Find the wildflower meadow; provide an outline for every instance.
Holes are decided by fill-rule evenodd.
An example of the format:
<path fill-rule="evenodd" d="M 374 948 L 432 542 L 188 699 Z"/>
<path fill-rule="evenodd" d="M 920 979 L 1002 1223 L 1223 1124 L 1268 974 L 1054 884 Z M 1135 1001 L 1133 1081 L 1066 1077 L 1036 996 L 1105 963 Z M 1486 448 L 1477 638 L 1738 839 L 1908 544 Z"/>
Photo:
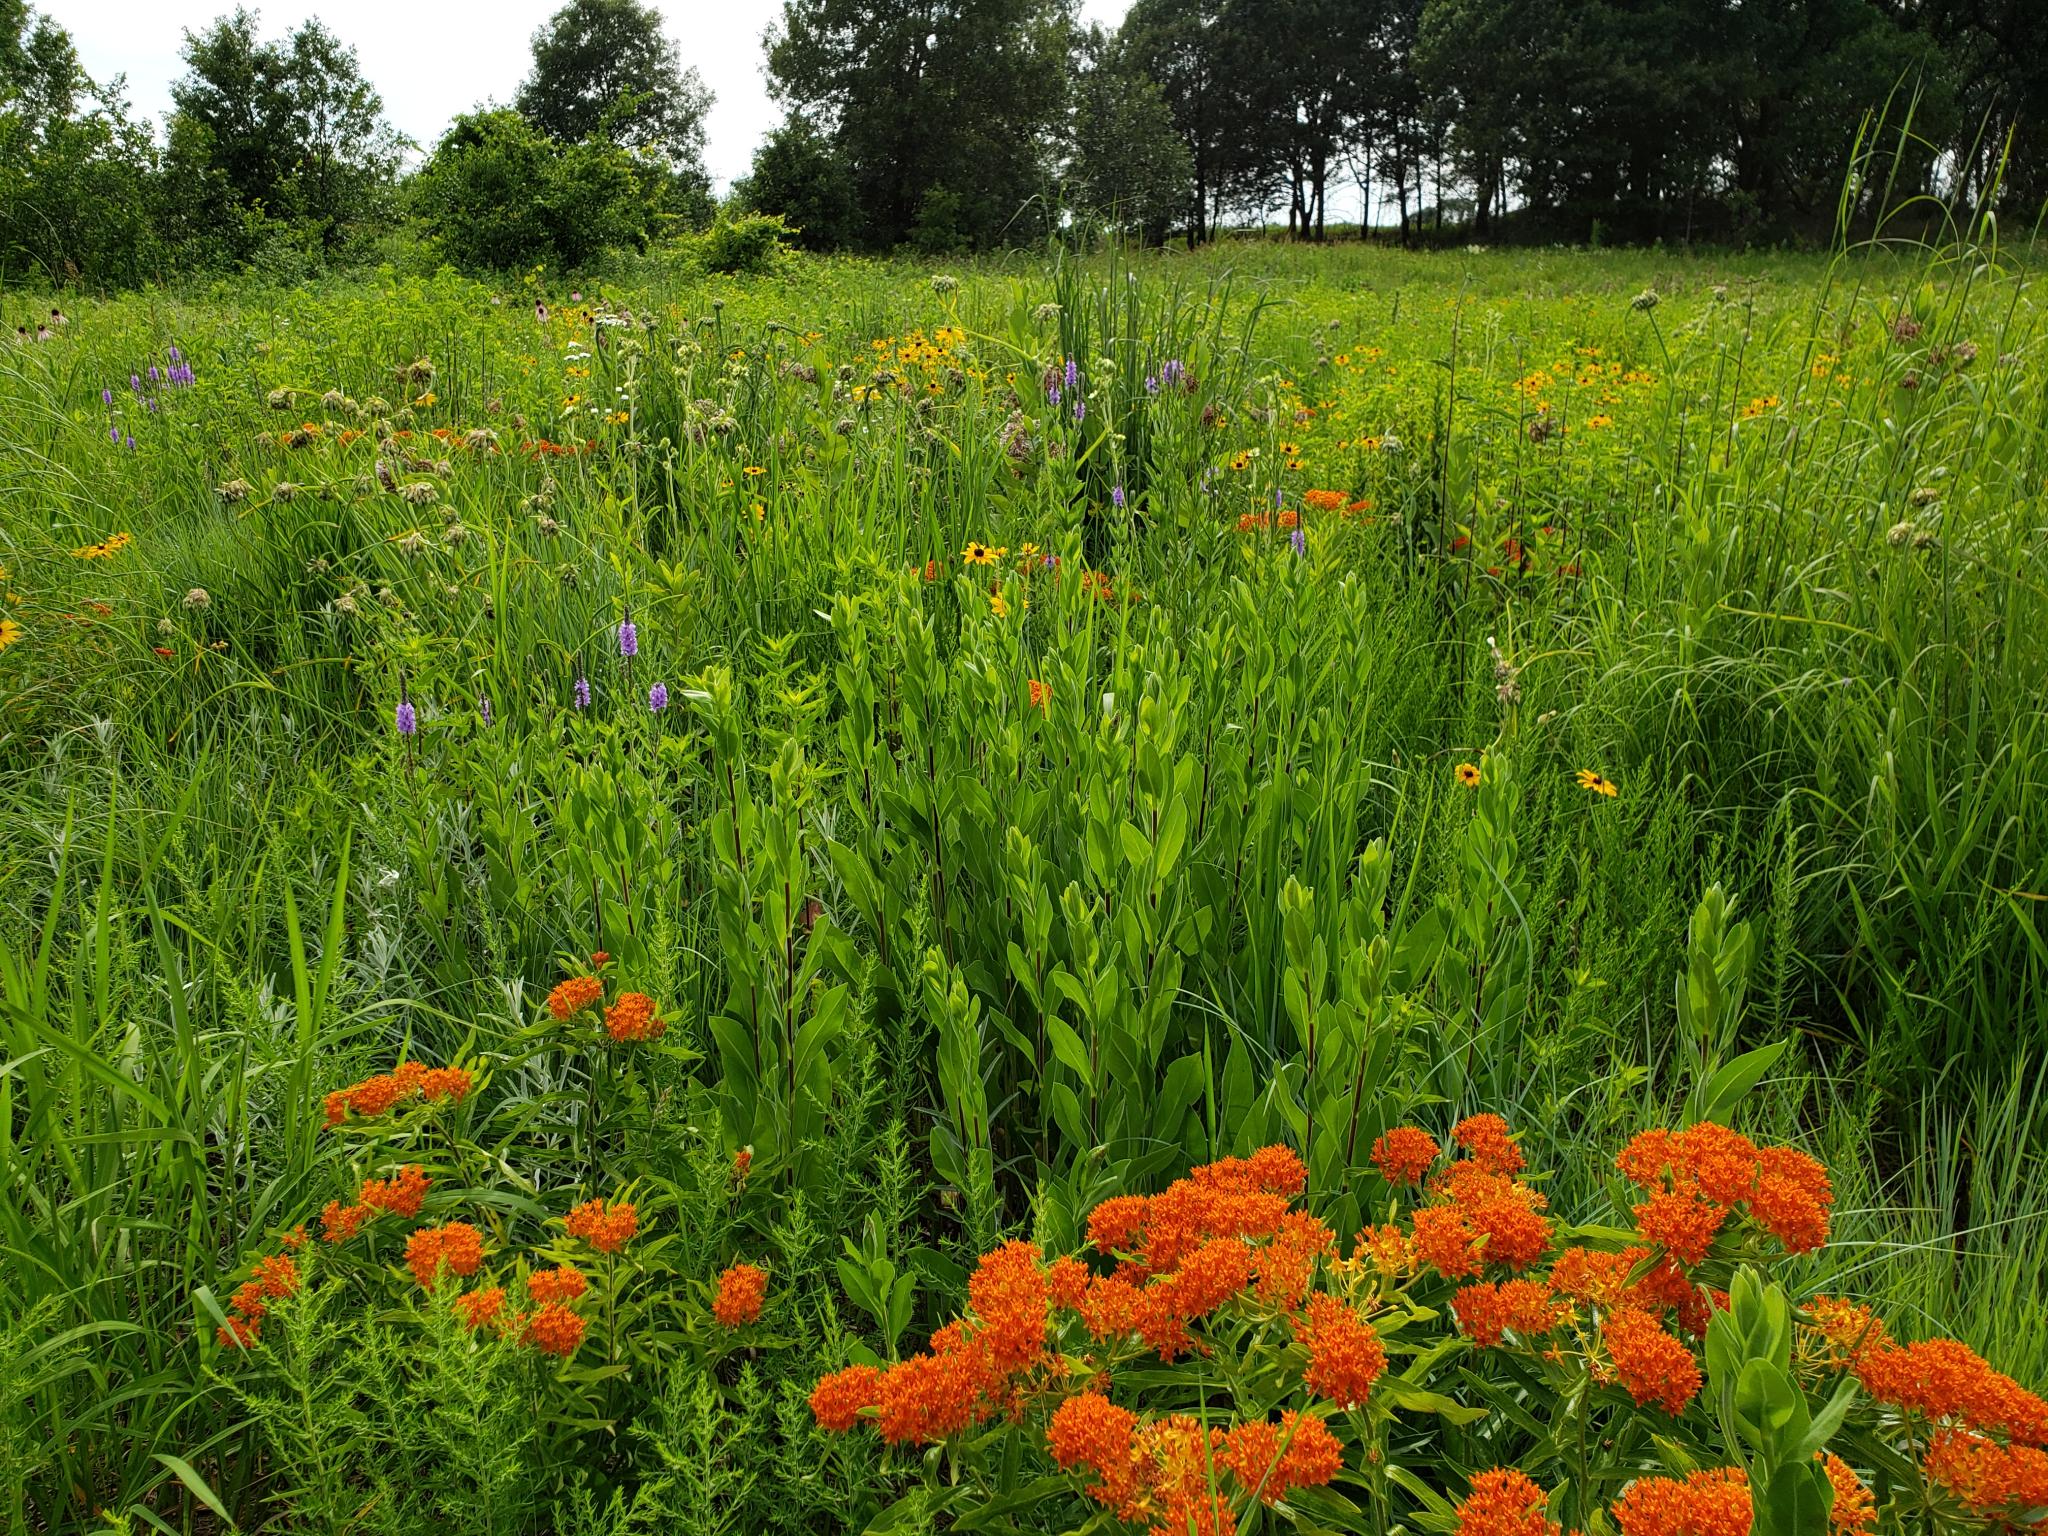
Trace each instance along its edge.
<path fill-rule="evenodd" d="M 651 253 L 594 278 L 364 275 L 83 297 L 9 292 L 0 376 L 0 1516 L 6 1530 L 611 1536 L 663 1532 L 1796 1536 L 2023 1531 L 2048 1518 L 2048 992 L 2047 331 L 2037 249 L 1985 221 L 1934 244 L 1875 241 L 1808 256 L 1221 245 L 1191 254 L 1020 253 L 949 263 L 780 255 L 765 275 L 716 277 Z"/>

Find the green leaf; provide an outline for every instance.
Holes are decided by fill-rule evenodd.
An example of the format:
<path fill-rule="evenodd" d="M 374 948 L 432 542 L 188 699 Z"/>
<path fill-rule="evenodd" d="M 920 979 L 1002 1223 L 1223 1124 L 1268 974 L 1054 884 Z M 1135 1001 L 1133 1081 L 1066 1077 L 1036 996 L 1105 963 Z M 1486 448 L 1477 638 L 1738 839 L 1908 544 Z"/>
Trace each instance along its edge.
<path fill-rule="evenodd" d="M 154 1453 L 154 1459 L 166 1466 L 189 1492 L 219 1518 L 231 1530 L 239 1529 L 218 1497 L 199 1473 L 183 1459 L 168 1453 Z"/>

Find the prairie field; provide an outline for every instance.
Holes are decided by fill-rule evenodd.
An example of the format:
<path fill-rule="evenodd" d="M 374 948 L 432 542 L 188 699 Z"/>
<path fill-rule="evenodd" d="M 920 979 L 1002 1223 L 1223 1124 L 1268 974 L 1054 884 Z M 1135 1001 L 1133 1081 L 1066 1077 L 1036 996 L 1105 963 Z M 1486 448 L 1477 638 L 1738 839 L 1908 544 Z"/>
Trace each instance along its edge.
<path fill-rule="evenodd" d="M 0 1516 L 7 1531 L 598 1533 L 921 1531 L 1687 1536 L 2024 1529 L 2048 1507 L 2048 1104 L 2047 332 L 2032 248 L 1978 243 L 1796 256 L 1222 244 L 1193 255 L 1024 253 L 947 264 L 788 255 L 769 276 L 710 278 L 649 256 L 597 283 L 378 274 L 271 288 L 254 276 L 83 301 L 10 293 L 0 367 Z"/>

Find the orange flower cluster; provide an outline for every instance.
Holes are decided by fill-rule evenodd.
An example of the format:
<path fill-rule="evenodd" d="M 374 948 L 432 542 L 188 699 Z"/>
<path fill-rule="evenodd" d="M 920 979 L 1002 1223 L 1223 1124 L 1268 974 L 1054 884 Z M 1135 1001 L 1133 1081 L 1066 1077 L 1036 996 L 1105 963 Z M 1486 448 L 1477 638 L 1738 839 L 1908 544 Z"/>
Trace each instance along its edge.
<path fill-rule="evenodd" d="M 572 1266 L 563 1264 L 549 1270 L 537 1271 L 530 1275 L 527 1282 L 527 1293 L 537 1304 L 564 1303 L 576 1300 L 587 1292 L 587 1283 L 584 1276 Z"/>
<path fill-rule="evenodd" d="M 714 1317 L 723 1328 L 734 1329 L 753 1323 L 760 1317 L 766 1292 L 767 1276 L 760 1268 L 746 1263 L 737 1263 L 724 1270 L 717 1278 L 713 1310 Z"/>
<path fill-rule="evenodd" d="M 1386 1182 L 1397 1187 L 1419 1184 L 1441 1154 L 1440 1145 L 1426 1132 L 1413 1126 L 1399 1126 L 1388 1131 L 1375 1139 L 1370 1155 Z"/>
<path fill-rule="evenodd" d="M 880 1369 L 867 1365 L 855 1365 L 824 1377 L 815 1386 L 809 1400 L 810 1408 L 820 1426 L 830 1431 L 844 1433 L 854 1428 L 862 1409 L 875 1406 Z"/>
<path fill-rule="evenodd" d="M 446 1223 L 438 1227 L 417 1229 L 409 1237 L 406 1248 L 406 1263 L 418 1283 L 425 1289 L 432 1290 L 443 1266 L 457 1276 L 467 1277 L 475 1274 L 483 1260 L 482 1235 L 474 1226 L 460 1221 Z"/>
<path fill-rule="evenodd" d="M 625 1043 L 651 1041 L 660 1038 L 668 1028 L 667 1021 L 660 1018 L 652 998 L 642 992 L 624 992 L 605 1012 L 605 1025 L 608 1036 L 615 1042 Z"/>
<path fill-rule="evenodd" d="M 1830 1536 L 1861 1536 L 1875 1527 L 1878 1512 L 1874 1496 L 1849 1464 L 1833 1453 L 1816 1451 L 1816 1459 L 1820 1460 L 1831 1487 Z"/>
<path fill-rule="evenodd" d="M 1648 1130 L 1633 1138 L 1617 1159 L 1617 1168 L 1651 1197 L 1634 1208 L 1639 1231 L 1689 1265 L 1699 1263 L 1731 1214 L 1740 1205 L 1792 1253 L 1809 1251 L 1826 1243 L 1833 1192 L 1825 1171 L 1814 1159 L 1790 1147 L 1761 1147 L 1729 1128 L 1703 1121 L 1680 1131 Z"/>
<path fill-rule="evenodd" d="M 577 1206 L 568 1213 L 565 1225 L 569 1235 L 583 1239 L 599 1251 L 608 1254 L 617 1253 L 637 1232 L 637 1210 L 631 1203 L 623 1200 L 608 1203 L 601 1199 L 593 1199 Z"/>
<path fill-rule="evenodd" d="M 1043 710 L 1048 710 L 1052 692 L 1051 686 L 1036 678 L 1028 679 L 1029 701 L 1031 706 Z"/>
<path fill-rule="evenodd" d="M 1620 1381 L 1638 1405 L 1656 1402 L 1672 1415 L 1680 1414 L 1700 1388 L 1702 1375 L 1689 1347 L 1664 1329 L 1652 1315 L 1632 1306 L 1620 1306 L 1607 1314 L 1601 1335 Z"/>
<path fill-rule="evenodd" d="M 1510 1177 L 1520 1172 L 1524 1166 L 1523 1154 L 1513 1139 L 1507 1123 L 1500 1115 L 1487 1113 L 1468 1117 L 1453 1127 L 1453 1139 L 1479 1167 L 1492 1174 Z"/>
<path fill-rule="evenodd" d="M 1349 499 L 1347 493 L 1341 491 L 1326 489 L 1311 489 L 1303 492 L 1302 499 L 1305 505 L 1313 510 L 1322 511 L 1338 511 L 1345 507 Z"/>
<path fill-rule="evenodd" d="M 498 1319 L 502 1313 L 506 1296 L 503 1287 L 492 1287 L 471 1291 L 457 1297 L 454 1303 L 455 1310 L 467 1329 L 473 1331 Z"/>
<path fill-rule="evenodd" d="M 550 993 L 546 1004 L 551 1014 L 557 1021 L 564 1021 L 596 1005 L 603 996 L 603 983 L 595 976 L 573 976 L 557 984 Z"/>
<path fill-rule="evenodd" d="M 1752 1501 L 1744 1473 L 1736 1467 L 1693 1472 L 1683 1480 L 1647 1476 L 1634 1481 L 1611 1507 L 1622 1536 L 1749 1536 L 1753 1519 Z"/>
<path fill-rule="evenodd" d="M 1453 1536 L 1562 1536 L 1560 1525 L 1546 1517 L 1547 1497 L 1534 1481 L 1518 1469 L 1495 1469 L 1476 1474 L 1471 1481 L 1469 1495 L 1456 1508 L 1458 1522 Z"/>
<path fill-rule="evenodd" d="M 559 1302 L 550 1302 L 539 1307 L 523 1324 L 522 1337 L 525 1342 L 545 1353 L 567 1358 L 575 1353 L 582 1340 L 587 1326 L 584 1319 Z"/>
<path fill-rule="evenodd" d="M 1515 1270 L 1526 1269 L 1550 1247 L 1551 1229 L 1544 1198 L 1518 1179 L 1490 1169 L 1475 1158 L 1455 1163 L 1431 1185 L 1438 1202 L 1418 1208 L 1412 1218 L 1416 1250 L 1420 1258 L 1448 1278 L 1460 1279 L 1476 1275 L 1487 1264 L 1504 1264 Z M 1504 1145 L 1518 1160 L 1520 1152 L 1509 1142 Z M 1502 1155 L 1497 1147 L 1489 1150 L 1496 1159 Z"/>
<path fill-rule="evenodd" d="M 432 1182 L 418 1165 L 406 1165 L 394 1179 L 365 1179 L 360 1186 L 355 1203 L 344 1206 L 340 1201 L 329 1201 L 321 1214 L 322 1239 L 331 1244 L 338 1244 L 354 1238 L 365 1223 L 382 1211 L 410 1219 L 417 1216 Z"/>
<path fill-rule="evenodd" d="M 2027 1446 L 2048 1445 L 2048 1402 L 1993 1368 L 1977 1353 L 1956 1340 L 1928 1340 L 1900 1346 L 1882 1338 L 1863 1347 L 1854 1364 L 1859 1379 L 1872 1396 L 1904 1411 L 1919 1413 L 1934 1421 L 1953 1421 L 1976 1431 L 1995 1434 Z"/>
<path fill-rule="evenodd" d="M 376 1075 L 325 1096 L 326 1127 L 332 1128 L 353 1115 L 360 1118 L 373 1118 L 389 1111 L 394 1105 L 417 1097 L 430 1103 L 442 1100 L 461 1101 L 473 1088 L 472 1074 L 462 1068 L 430 1068 L 417 1061 L 408 1061 L 386 1074 Z"/>
<path fill-rule="evenodd" d="M 262 1319 L 268 1309 L 268 1301 L 293 1295 L 299 1287 L 300 1276 L 296 1263 L 289 1255 L 279 1254 L 260 1259 L 254 1267 L 253 1278 L 239 1286 L 232 1296 L 226 1323 L 217 1329 L 216 1338 L 221 1347 L 233 1345 L 246 1348 L 259 1338 Z"/>
<path fill-rule="evenodd" d="M 1229 1430 L 1217 1461 L 1249 1493 L 1271 1506 L 1297 1487 L 1326 1486 L 1342 1467 L 1342 1447 L 1323 1419 L 1315 1415 L 1285 1411 L 1279 1421 L 1247 1421 Z"/>
<path fill-rule="evenodd" d="M 1672 1311 L 1680 1325 L 1696 1336 L 1703 1335 L 1713 1309 L 1712 1293 L 1692 1283 L 1671 1257 L 1655 1257 L 1653 1249 L 1638 1244 L 1614 1252 L 1570 1246 L 1560 1253 L 1547 1280 L 1554 1295 L 1607 1307 L 1626 1305 L 1650 1313 Z M 1640 1270 L 1640 1278 L 1630 1279 Z"/>
<path fill-rule="evenodd" d="M 1549 1332 L 1563 1322 L 1567 1309 L 1554 1298 L 1548 1285 L 1529 1280 L 1515 1279 L 1501 1283 L 1481 1282 L 1464 1286 L 1453 1295 L 1452 1306 L 1462 1331 L 1479 1346 L 1489 1348 L 1498 1345 L 1509 1330 L 1530 1339 Z"/>
<path fill-rule="evenodd" d="M 1950 1492 L 1973 1513 L 1986 1516 L 2019 1515 L 2023 1512 L 2048 1507 L 2048 1455 L 2031 1445 L 2004 1445 L 1968 1431 L 1944 1430 L 1932 1437 L 1922 1465 L 1928 1478 Z"/>
<path fill-rule="evenodd" d="M 1312 1296 L 1302 1316 L 1293 1323 L 1294 1335 L 1306 1348 L 1309 1356 L 1303 1380 L 1309 1391 L 1346 1409 L 1364 1404 L 1373 1383 L 1386 1369 L 1386 1352 L 1376 1332 L 1353 1308 L 1326 1292 Z"/>

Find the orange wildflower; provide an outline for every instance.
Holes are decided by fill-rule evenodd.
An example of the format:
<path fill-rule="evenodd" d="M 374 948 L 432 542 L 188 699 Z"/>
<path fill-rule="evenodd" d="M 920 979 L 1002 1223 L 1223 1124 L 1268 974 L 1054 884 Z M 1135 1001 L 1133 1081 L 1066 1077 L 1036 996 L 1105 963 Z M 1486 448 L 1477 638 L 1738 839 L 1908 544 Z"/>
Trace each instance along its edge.
<path fill-rule="evenodd" d="M 929 1353 L 913 1356 L 884 1370 L 876 1384 L 877 1428 L 885 1442 L 928 1444 L 943 1440 L 988 1417 L 983 1393 L 987 1382 L 986 1361 L 973 1341 L 956 1322 L 933 1336 Z"/>
<path fill-rule="evenodd" d="M 1082 1261 L 1068 1255 L 1063 1255 L 1053 1261 L 1048 1270 L 1048 1287 L 1052 1303 L 1066 1310 L 1079 1310 L 1083 1305 L 1093 1276 Z"/>
<path fill-rule="evenodd" d="M 1928 1478 L 1953 1494 L 1973 1513 L 1987 1516 L 2014 1515 L 2048 1506 L 2048 1454 L 2027 1445 L 2003 1446 L 1978 1434 L 1946 1429 L 1933 1436 L 1922 1463 Z"/>
<path fill-rule="evenodd" d="M 1465 1286 L 1454 1294 L 1452 1305 L 1462 1331 L 1481 1347 L 1497 1347 L 1508 1330 L 1530 1339 L 1549 1332 L 1562 1320 L 1563 1309 L 1546 1287 L 1532 1281 L 1516 1279 L 1499 1284 L 1484 1282 Z"/>
<path fill-rule="evenodd" d="M 1309 1391 L 1345 1409 L 1365 1403 L 1372 1384 L 1386 1370 L 1386 1352 L 1376 1332 L 1356 1311 L 1331 1294 L 1319 1293 L 1310 1297 L 1305 1313 L 1292 1324 L 1296 1338 L 1306 1346 L 1309 1356 L 1303 1379 Z"/>
<path fill-rule="evenodd" d="M 1471 1116 L 1459 1122 L 1453 1129 L 1453 1138 L 1480 1167 L 1491 1173 L 1508 1176 L 1518 1173 L 1524 1166 L 1523 1154 L 1512 1138 L 1507 1122 L 1498 1115 L 1489 1113 Z"/>
<path fill-rule="evenodd" d="M 1883 1341 L 1863 1348 L 1854 1366 L 1859 1379 L 1872 1396 L 1901 1410 L 1918 1413 L 1934 1421 L 1956 1421 L 1973 1430 L 1995 1433 L 2026 1445 L 2048 1444 L 2048 1402 L 1992 1368 L 1979 1354 L 1957 1341 L 1937 1339 L 1900 1346 Z"/>
<path fill-rule="evenodd" d="M 1097 1475 L 1085 1492 L 1126 1519 L 1134 1517 L 1140 1492 L 1138 1456 L 1135 1441 L 1137 1414 L 1116 1405 L 1099 1393 L 1085 1393 L 1065 1399 L 1053 1412 L 1046 1429 L 1047 1448 L 1056 1464 L 1067 1471 L 1085 1467 Z"/>
<path fill-rule="evenodd" d="M 1751 1498 L 1744 1474 L 1737 1467 L 1696 1471 L 1682 1480 L 1658 1477 L 1638 1478 L 1611 1507 L 1623 1536 L 1749 1536 L 1753 1518 Z"/>
<path fill-rule="evenodd" d="M 624 992 L 605 1012 L 606 1032 L 613 1041 L 624 1043 L 649 1041 L 660 1038 L 668 1028 L 667 1022 L 659 1017 L 653 999 L 645 994 L 636 992 Z"/>
<path fill-rule="evenodd" d="M 1622 1384 L 1639 1405 L 1656 1402 L 1672 1415 L 1680 1414 L 1701 1387 L 1701 1372 L 1690 1350 L 1660 1325 L 1652 1315 L 1630 1305 L 1614 1309 L 1603 1322 L 1602 1337 Z"/>
<path fill-rule="evenodd" d="M 505 1291 L 501 1286 L 466 1292 L 455 1299 L 454 1307 L 466 1327 L 472 1331 L 499 1318 L 505 1302 Z"/>
<path fill-rule="evenodd" d="M 549 994 L 547 1005 L 552 1016 L 559 1021 L 565 1021 L 597 1004 L 602 999 L 603 985 L 598 978 L 591 976 L 574 976 L 566 979 L 556 985 Z"/>
<path fill-rule="evenodd" d="M 1238 1424 L 1229 1431 L 1215 1459 L 1247 1491 L 1269 1505 L 1277 1503 L 1296 1487 L 1326 1486 L 1342 1467 L 1342 1447 L 1323 1419 L 1318 1416 L 1287 1411 L 1279 1422 L 1253 1421 Z"/>
<path fill-rule="evenodd" d="M 624 1200 L 608 1203 L 600 1199 L 593 1199 L 577 1206 L 569 1212 L 565 1224 L 569 1235 L 584 1239 L 600 1252 L 615 1253 L 637 1232 L 637 1210 L 631 1203 Z"/>
<path fill-rule="evenodd" d="M 809 1403 L 815 1419 L 822 1428 L 839 1433 L 850 1431 L 857 1422 L 861 1410 L 874 1406 L 876 1399 L 876 1384 L 881 1373 L 875 1366 L 855 1365 L 826 1376 L 817 1383 L 810 1396 Z"/>
<path fill-rule="evenodd" d="M 983 1257 L 968 1284 L 969 1302 L 980 1324 L 979 1337 L 995 1370 L 1015 1375 L 1037 1363 L 1044 1355 L 1051 1297 L 1037 1246 L 1016 1240 Z"/>
<path fill-rule="evenodd" d="M 1375 1139 L 1370 1156 L 1386 1182 L 1397 1187 L 1419 1184 L 1442 1152 L 1439 1144 L 1427 1132 L 1413 1126 L 1399 1126 L 1388 1131 Z"/>
<path fill-rule="evenodd" d="M 729 1267 L 718 1276 L 713 1308 L 714 1318 L 726 1329 L 736 1329 L 757 1321 L 761 1313 L 767 1285 L 766 1273 L 752 1264 L 738 1263 Z"/>
<path fill-rule="evenodd" d="M 1049 685 L 1036 678 L 1028 679 L 1029 699 L 1031 706 L 1048 711 L 1052 690 Z"/>
<path fill-rule="evenodd" d="M 1323 511 L 1334 511 L 1342 509 L 1347 504 L 1348 498 L 1345 492 L 1326 489 L 1311 489 L 1303 492 L 1302 499 L 1305 505 L 1314 510 Z"/>
<path fill-rule="evenodd" d="M 540 1307 L 524 1322 L 523 1336 L 525 1341 L 543 1352 L 566 1358 L 573 1355 L 583 1339 L 587 1324 L 584 1319 L 559 1302 L 551 1302 Z"/>
<path fill-rule="evenodd" d="M 445 1266 L 451 1273 L 465 1277 L 473 1275 L 483 1262 L 482 1235 L 473 1225 L 462 1222 L 450 1222 L 438 1227 L 416 1229 L 409 1238 L 406 1249 L 406 1262 L 420 1286 L 430 1290 L 434 1287 L 440 1270 Z"/>
<path fill-rule="evenodd" d="M 359 1189 L 358 1206 L 374 1211 L 387 1211 L 407 1219 L 417 1216 L 432 1182 L 418 1165 L 406 1165 L 393 1180 L 367 1179 Z"/>
<path fill-rule="evenodd" d="M 374 1215 L 373 1209 L 363 1204 L 342 1205 L 339 1201 L 329 1201 L 320 1216 L 323 1242 L 340 1243 L 355 1236 L 364 1222 Z"/>
<path fill-rule="evenodd" d="M 1469 1494 L 1456 1508 L 1458 1522 L 1453 1536 L 1561 1536 L 1561 1525 L 1546 1518 L 1547 1497 L 1534 1481 L 1518 1469 L 1494 1469 L 1473 1475 Z"/>
<path fill-rule="evenodd" d="M 581 1273 L 570 1265 L 562 1264 L 550 1270 L 535 1271 L 527 1279 L 527 1293 L 538 1304 L 564 1303 L 578 1299 L 587 1292 L 587 1281 Z"/>
<path fill-rule="evenodd" d="M 1816 1452 L 1831 1486 L 1830 1536 L 1859 1536 L 1875 1527 L 1878 1512 L 1874 1496 L 1851 1466 L 1831 1452 Z"/>

